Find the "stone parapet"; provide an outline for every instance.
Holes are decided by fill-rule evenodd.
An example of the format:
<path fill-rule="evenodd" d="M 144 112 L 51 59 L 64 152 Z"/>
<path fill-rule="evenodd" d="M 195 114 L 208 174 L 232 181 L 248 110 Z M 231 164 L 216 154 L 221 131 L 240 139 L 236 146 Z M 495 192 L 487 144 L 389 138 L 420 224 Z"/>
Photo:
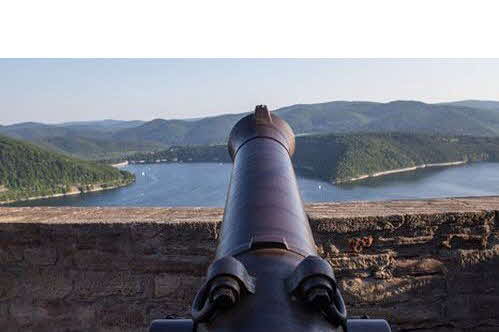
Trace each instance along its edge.
<path fill-rule="evenodd" d="M 0 331 L 146 331 L 148 323 L 153 319 L 167 317 L 188 317 L 192 299 L 214 254 L 223 209 L 213 208 L 14 208 L 0 207 Z M 334 267 L 351 316 L 368 315 L 372 318 L 387 318 L 395 331 L 499 331 L 499 282 L 499 247 L 497 223 L 499 216 L 499 197 L 481 197 L 416 201 L 362 202 L 310 204 L 306 208 L 319 251 Z"/>

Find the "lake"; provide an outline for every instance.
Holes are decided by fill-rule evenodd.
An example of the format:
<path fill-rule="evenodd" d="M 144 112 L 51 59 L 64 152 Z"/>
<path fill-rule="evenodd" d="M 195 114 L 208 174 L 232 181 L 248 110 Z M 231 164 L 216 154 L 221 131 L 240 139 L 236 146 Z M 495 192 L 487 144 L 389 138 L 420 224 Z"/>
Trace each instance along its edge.
<path fill-rule="evenodd" d="M 232 164 L 202 163 L 173 163 L 169 164 L 131 165 L 123 168 L 136 174 L 136 182 L 129 186 L 107 191 L 42 200 L 15 203 L 14 206 L 207 206 L 224 207 Z M 333 185 L 317 179 L 298 177 L 300 191 L 305 202 L 344 201 L 406 199 L 499 195 L 499 163 L 482 162 L 453 167 L 431 168 L 367 179 L 349 184 Z"/>

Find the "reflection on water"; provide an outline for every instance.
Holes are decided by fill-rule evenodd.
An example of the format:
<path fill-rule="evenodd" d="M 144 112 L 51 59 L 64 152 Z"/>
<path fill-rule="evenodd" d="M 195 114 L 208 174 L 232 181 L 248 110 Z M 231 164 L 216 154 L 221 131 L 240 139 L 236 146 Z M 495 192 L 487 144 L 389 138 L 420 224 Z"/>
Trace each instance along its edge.
<path fill-rule="evenodd" d="M 231 164 L 203 163 L 187 164 L 130 165 L 124 168 L 136 174 L 137 181 L 130 186 L 102 192 L 36 201 L 15 203 L 16 206 L 214 206 L 223 207 L 230 177 Z M 304 202 L 398 199 L 499 195 L 499 163 L 477 163 L 467 165 L 442 168 L 431 168 L 367 179 L 349 184 L 334 185 L 319 180 L 299 177 L 298 182 Z"/>

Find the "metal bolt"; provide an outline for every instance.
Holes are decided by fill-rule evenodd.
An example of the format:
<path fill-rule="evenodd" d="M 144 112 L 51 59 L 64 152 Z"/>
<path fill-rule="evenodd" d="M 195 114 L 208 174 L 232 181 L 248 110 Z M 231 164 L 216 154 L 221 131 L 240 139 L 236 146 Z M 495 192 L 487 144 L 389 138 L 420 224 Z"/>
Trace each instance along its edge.
<path fill-rule="evenodd" d="M 313 287 L 307 294 L 307 301 L 319 307 L 323 307 L 327 306 L 331 303 L 331 299 L 327 289 L 320 287 Z"/>
<path fill-rule="evenodd" d="M 217 307 L 226 308 L 230 307 L 236 304 L 237 299 L 236 295 L 232 289 L 227 287 L 219 287 L 213 291 L 211 298 L 212 301 Z"/>

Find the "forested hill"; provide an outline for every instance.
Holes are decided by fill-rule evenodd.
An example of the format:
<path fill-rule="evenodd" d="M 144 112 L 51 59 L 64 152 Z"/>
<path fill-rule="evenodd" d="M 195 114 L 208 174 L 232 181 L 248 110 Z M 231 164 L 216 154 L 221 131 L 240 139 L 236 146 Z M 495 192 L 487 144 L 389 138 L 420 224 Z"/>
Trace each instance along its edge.
<path fill-rule="evenodd" d="M 120 157 L 132 153 L 143 151 L 157 151 L 165 148 L 163 144 L 154 143 L 143 140 L 134 141 L 118 138 L 113 138 L 114 133 L 136 126 L 142 125 L 144 121 L 127 121 L 103 120 L 102 121 L 80 122 L 73 122 L 57 124 L 47 124 L 31 122 L 20 123 L 6 126 L 0 126 L 0 134 L 16 139 L 20 139 L 32 142 L 45 149 L 67 154 L 78 158 L 89 159 L 100 159 Z"/>
<path fill-rule="evenodd" d="M 475 108 L 466 106 L 449 104 L 431 104 L 415 101 L 395 101 L 387 103 L 336 101 L 326 103 L 293 105 L 275 110 L 274 112 L 288 122 L 296 134 L 307 133 L 330 133 L 341 134 L 359 132 L 399 132 L 419 134 L 424 134 L 488 136 L 499 136 L 499 110 L 484 108 Z M 224 144 L 232 127 L 245 114 L 229 114 L 220 116 L 201 119 L 194 121 L 170 120 L 163 120 L 159 119 L 147 122 L 139 126 L 122 130 L 116 133 L 114 137 L 120 139 L 145 140 L 167 145 L 208 144 Z"/>
<path fill-rule="evenodd" d="M 272 111 L 289 123 L 296 134 L 323 133 L 346 134 L 362 132 L 378 133 L 397 132 L 418 134 L 443 135 L 499 136 L 499 102 L 469 100 L 449 103 L 432 104 L 415 101 L 396 101 L 385 103 L 353 101 L 336 101 L 312 104 L 299 104 L 285 107 Z M 109 120 L 88 122 L 65 123 L 54 125 L 38 123 L 23 123 L 0 127 L 0 133 L 15 138 L 28 140 L 46 148 L 87 159 L 97 159 L 118 158 L 135 152 L 158 151 L 174 145 L 217 144 L 225 144 L 231 129 L 235 123 L 246 114 L 241 113 L 186 120 L 170 120 L 158 119 L 146 122 L 138 121 L 113 121 Z"/>
<path fill-rule="evenodd" d="M 386 133 L 382 134 L 334 135 L 313 135 L 298 137 L 296 152 L 294 158 L 295 166 L 299 172 L 319 177 L 332 182 L 343 182 L 363 176 L 394 170 L 431 164 L 478 161 L 499 161 L 499 137 L 444 136 L 412 134 Z"/>
<path fill-rule="evenodd" d="M 477 109 L 492 110 L 494 110 L 499 111 L 499 102 L 497 101 L 485 100 L 465 100 L 461 101 L 451 102 L 446 103 L 442 103 L 440 104 L 447 105 L 469 107 Z"/>
<path fill-rule="evenodd" d="M 24 199 L 31 197 L 44 196 L 91 190 L 101 190 L 106 188 L 128 184 L 135 178 L 129 172 L 121 171 L 112 167 L 87 161 L 83 161 L 60 154 L 44 150 L 32 144 L 0 136 L 0 202 L 4 201 Z"/>
<path fill-rule="evenodd" d="M 376 173 L 428 164 L 484 160 L 499 161 L 499 137 L 441 136 L 393 133 L 389 134 L 368 134 L 331 135 L 305 135 L 296 137 L 296 150 L 293 161 L 298 174 L 321 178 L 331 182 L 343 182 L 366 175 L 372 175 Z M 129 158 L 129 162 L 230 162 L 230 158 L 225 145 L 195 145 L 193 146 L 175 146 L 161 152 L 153 153 L 142 153 L 134 155 Z"/>

